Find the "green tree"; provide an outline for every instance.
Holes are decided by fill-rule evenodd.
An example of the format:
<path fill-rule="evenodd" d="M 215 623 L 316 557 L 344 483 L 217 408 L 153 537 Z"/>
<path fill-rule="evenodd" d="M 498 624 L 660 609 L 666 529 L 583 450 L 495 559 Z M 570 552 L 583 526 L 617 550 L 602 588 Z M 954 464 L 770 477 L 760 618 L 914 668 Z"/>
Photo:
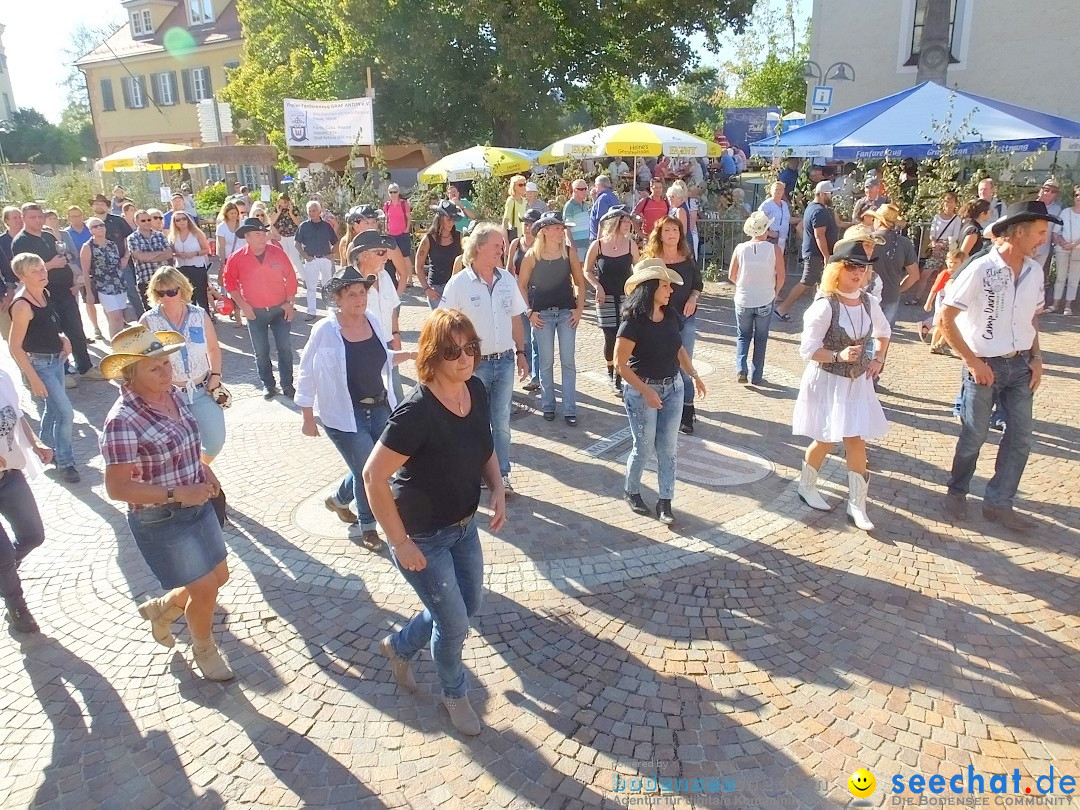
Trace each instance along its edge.
<path fill-rule="evenodd" d="M 694 107 L 689 99 L 665 89 L 650 89 L 635 98 L 630 107 L 630 119 L 674 128 L 687 131 L 695 125 Z"/>
<path fill-rule="evenodd" d="M 50 122 L 38 111 L 27 108 L 20 108 L 11 115 L 10 122 L 13 126 L 11 132 L 0 134 L 0 139 L 6 159 L 13 163 L 61 164 L 78 163 L 82 155 L 79 140 L 75 135 Z"/>
<path fill-rule="evenodd" d="M 646 65 L 651 82 L 668 87 L 697 62 L 689 37 L 700 32 L 712 46 L 733 26 L 739 30 L 755 1 L 672 0 L 660 6 L 652 0 L 624 0 L 604 13 L 574 3 L 506 3 L 499 0 L 479 0 L 465 4 L 448 0 L 421 0 L 417 3 L 387 3 L 382 0 L 239 0 L 238 10 L 245 33 L 244 59 L 223 94 L 250 123 L 246 136 L 266 135 L 280 147 L 283 142 L 283 97 L 342 98 L 363 94 L 366 68 L 373 70 L 377 92 L 375 109 L 378 140 L 415 139 L 454 148 L 487 141 L 501 145 L 538 144 L 554 139 L 566 108 L 603 105 L 603 91 L 623 80 L 636 81 Z"/>
<path fill-rule="evenodd" d="M 803 65 L 809 54 L 809 20 L 802 22 L 796 18 L 794 0 L 763 0 L 755 8 L 744 33 L 737 41 L 734 58 L 725 63 L 725 83 L 735 87 L 735 91 L 727 97 L 723 106 L 777 106 L 785 112 L 805 111 L 806 82 L 803 76 Z"/>

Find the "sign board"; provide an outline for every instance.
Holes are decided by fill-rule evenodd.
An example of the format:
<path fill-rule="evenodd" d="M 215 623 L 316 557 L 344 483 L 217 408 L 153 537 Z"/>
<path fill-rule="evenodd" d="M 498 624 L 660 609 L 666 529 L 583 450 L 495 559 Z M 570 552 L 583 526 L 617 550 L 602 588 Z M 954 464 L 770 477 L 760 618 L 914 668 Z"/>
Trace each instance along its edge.
<path fill-rule="evenodd" d="M 310 147 L 335 146 L 374 145 L 372 99 L 367 97 L 335 101 L 320 101 L 284 99 L 284 122 L 287 146 Z"/>
<path fill-rule="evenodd" d="M 827 115 L 831 107 L 833 92 L 833 88 L 824 85 L 820 85 L 813 88 L 811 112 L 817 115 Z"/>
<path fill-rule="evenodd" d="M 769 125 L 768 119 L 769 113 L 774 113 L 777 119 L 783 113 L 778 107 L 758 107 L 756 108 L 729 108 L 724 111 L 723 133 L 731 147 L 738 146 L 746 154 L 750 153 L 749 144 L 770 136 L 774 133 Z"/>
<path fill-rule="evenodd" d="M 233 128 L 231 105 L 223 102 L 217 102 L 213 99 L 205 99 L 197 103 L 197 118 L 203 143 L 208 144 L 220 143 L 224 135 L 232 134 Z"/>

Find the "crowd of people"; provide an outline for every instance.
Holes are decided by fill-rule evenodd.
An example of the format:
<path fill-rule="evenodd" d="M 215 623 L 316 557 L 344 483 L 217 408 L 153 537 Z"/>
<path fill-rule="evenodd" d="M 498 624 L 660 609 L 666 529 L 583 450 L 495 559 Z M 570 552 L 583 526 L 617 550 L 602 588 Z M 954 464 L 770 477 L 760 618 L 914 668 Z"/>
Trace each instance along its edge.
<path fill-rule="evenodd" d="M 622 491 L 628 509 L 673 525 L 679 432 L 693 434 L 704 383 L 694 367 L 698 306 L 705 287 L 695 242 L 697 213 L 683 183 L 650 175 L 648 195 L 626 206 L 611 189 L 622 168 L 614 161 L 607 174 L 573 182 L 562 210 L 551 210 L 524 176 L 511 177 L 501 221 L 482 221 L 474 204 L 453 185 L 430 212 L 414 209 L 393 184 L 383 208 L 357 204 L 337 220 L 314 198 L 300 211 L 285 193 L 269 208 L 237 189 L 218 212 L 214 251 L 183 188 L 167 214 L 136 208 L 128 219 L 121 188 L 91 200 L 93 218 L 72 206 L 64 229 L 37 203 L 4 209 L 0 253 L 6 282 L 4 338 L 40 409 L 40 439 L 22 414 L 14 381 L 0 373 L 6 443 L 0 442 L 0 512 L 10 523 L 13 540 L 0 527 L 0 583 L 14 629 L 36 631 L 17 576 L 18 562 L 43 541 L 42 523 L 26 480 L 51 461 L 67 484 L 78 484 L 68 380 L 112 380 L 121 393 L 104 419 L 100 445 L 109 497 L 127 504 L 129 530 L 164 593 L 137 606 L 158 644 L 174 646 L 173 622 L 186 615 L 195 666 L 209 680 L 229 680 L 234 673 L 212 637 L 214 605 L 228 572 L 223 534 L 228 505 L 211 465 L 225 447 L 228 404 L 216 327 L 224 316 L 246 325 L 264 399 L 283 395 L 298 405 L 303 436 L 328 435 L 346 468 L 323 502 L 373 552 L 387 551 L 424 609 L 379 646 L 400 689 L 416 689 L 410 661 L 429 645 L 452 724 L 465 734 L 479 734 L 480 722 L 469 702 L 460 648 L 482 597 L 483 557 L 475 520 L 482 488 L 487 488 L 491 530 L 502 528 L 512 488 L 510 415 L 515 384 L 538 393 L 542 419 L 577 426 L 576 335 L 591 297 L 612 395 L 622 399 L 632 438 Z M 839 222 L 830 204 L 838 187 L 821 179 L 801 220 L 792 218 L 783 172 L 758 210 L 748 214 L 729 268 L 736 315 L 735 383 L 763 386 L 771 317 L 790 321 L 796 300 L 811 291 L 798 352 L 807 363 L 794 408 L 792 432 L 809 439 L 796 491 L 809 508 L 830 510 L 817 485 L 822 463 L 835 445 L 843 443 L 848 471 L 847 516 L 858 528 L 869 531 L 867 446 L 890 429 L 876 391 L 904 291 L 925 295 L 932 351 L 952 351 L 965 362 L 958 409 L 962 426 L 943 507 L 952 520 L 967 519 L 966 496 L 995 405 L 1004 413 L 1005 434 L 982 514 L 1014 530 L 1029 526 L 1012 505 L 1031 448 L 1031 399 L 1042 375 L 1036 316 L 1043 303 L 1043 259 L 1050 244 L 1066 254 L 1062 296 L 1076 294 L 1071 252 L 1079 241 L 1080 194 L 1072 216 L 1048 205 L 1054 182 L 1044 184 L 1038 199 L 1001 208 L 993 200 L 947 197 L 932 224 L 930 256 L 922 263 L 879 179 L 869 177 L 853 223 Z M 402 296 L 414 275 L 430 308 L 415 347 L 403 347 L 399 319 Z M 801 277 L 786 297 L 784 251 L 791 229 L 800 228 Z M 310 331 L 295 370 L 292 326 L 302 283 Z M 658 468 L 658 499 L 652 507 L 643 500 L 642 471 L 652 457 Z M 405 392 L 396 366 L 415 360 L 418 384 Z M 94 325 L 101 304 L 107 333 L 85 334 L 82 314 Z M 420 217 L 431 221 L 415 249 L 409 236 Z M 109 349 L 96 367 L 86 347 L 97 340 Z M 221 262 L 217 285 L 213 281 L 213 255 Z"/>

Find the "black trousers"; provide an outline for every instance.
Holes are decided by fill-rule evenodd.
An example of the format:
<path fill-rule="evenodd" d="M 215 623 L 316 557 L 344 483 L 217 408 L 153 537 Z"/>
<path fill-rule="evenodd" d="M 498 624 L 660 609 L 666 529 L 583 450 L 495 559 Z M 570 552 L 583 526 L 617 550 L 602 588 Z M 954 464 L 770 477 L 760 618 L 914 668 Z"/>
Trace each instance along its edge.
<path fill-rule="evenodd" d="M 0 513 L 10 524 L 14 538 L 10 537 L 0 524 L 0 597 L 22 599 L 23 593 L 20 580 L 16 570 L 18 563 L 31 551 L 42 544 L 44 537 L 44 528 L 34 497 L 22 472 L 18 470 L 10 470 L 0 477 Z M 13 430 L 22 430 L 17 422 Z"/>
<path fill-rule="evenodd" d="M 68 288 L 54 290 L 50 289 L 50 296 L 53 307 L 60 321 L 63 332 L 69 339 L 72 349 L 72 355 L 79 373 L 84 373 L 92 368 L 93 364 L 88 353 L 87 343 L 77 299 L 73 296 Z"/>
<path fill-rule="evenodd" d="M 186 266 L 180 266 L 178 269 L 193 287 L 193 302 L 208 312 L 210 312 L 208 293 L 208 270 L 206 267 Z"/>

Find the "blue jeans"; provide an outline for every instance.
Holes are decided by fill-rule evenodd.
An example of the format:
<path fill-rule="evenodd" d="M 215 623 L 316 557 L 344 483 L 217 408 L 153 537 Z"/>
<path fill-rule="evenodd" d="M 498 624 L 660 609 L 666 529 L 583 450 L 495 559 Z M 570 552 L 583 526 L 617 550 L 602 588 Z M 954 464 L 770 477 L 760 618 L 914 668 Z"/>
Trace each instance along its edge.
<path fill-rule="evenodd" d="M 44 530 L 42 521 L 35 499 L 22 471 L 10 470 L 0 477 L 0 513 L 10 524 L 14 540 L 10 538 L 2 525 L 0 525 L 0 596 L 7 598 L 18 598 L 24 596 L 16 568 L 19 562 L 44 542 Z"/>
<path fill-rule="evenodd" d="M 1027 352 L 1008 359 L 994 358 L 987 360 L 994 374 L 993 385 L 979 385 L 965 368 L 961 398 L 961 429 L 947 486 L 950 493 L 964 495 L 968 493 L 981 448 L 987 437 L 995 398 L 1000 398 L 1002 410 L 1007 414 L 1006 426 L 998 449 L 994 475 L 986 485 L 984 501 L 992 506 L 1005 509 L 1011 508 L 1032 447 L 1032 410 L 1033 394 L 1029 387 L 1031 376 Z"/>
<path fill-rule="evenodd" d="M 364 466 L 382 433 L 390 414 L 389 406 L 385 404 L 370 408 L 354 407 L 356 432 L 343 431 L 326 426 L 326 433 L 345 461 L 349 471 L 341 480 L 334 495 L 338 503 L 348 504 L 354 500 L 361 530 L 375 530 L 377 525 L 368 503 L 362 476 Z"/>
<path fill-rule="evenodd" d="M 403 629 L 391 637 L 391 644 L 399 657 L 410 660 L 428 643 L 444 696 L 458 699 L 466 694 L 465 673 L 462 661 L 462 651 L 472 618 L 480 607 L 483 587 L 483 556 L 477 529 L 473 518 L 465 526 L 454 524 L 429 534 L 410 536 L 426 558 L 426 567 L 418 572 L 401 568 L 391 546 L 391 555 L 399 571 L 420 597 L 425 609 L 413 617 Z"/>
<path fill-rule="evenodd" d="M 647 407 L 642 394 L 624 381 L 624 403 L 632 434 L 633 445 L 628 457 L 624 489 L 629 494 L 639 494 L 642 472 L 647 461 L 655 454 L 657 460 L 659 498 L 672 500 L 674 492 L 678 434 L 683 404 L 683 380 L 677 376 L 673 384 L 649 386 L 660 396 L 662 405 L 659 410 Z"/>
<path fill-rule="evenodd" d="M 514 350 L 503 353 L 498 359 L 481 361 L 476 364 L 474 374 L 484 385 L 488 395 L 490 411 L 490 417 L 495 451 L 499 464 L 501 475 L 506 476 L 510 471 L 510 417 L 516 365 Z"/>
<path fill-rule="evenodd" d="M 526 361 L 531 380 L 536 379 L 538 374 L 539 364 L 537 345 L 531 322 L 526 314 L 522 313 L 521 317 L 524 329 L 524 346 Z"/>
<path fill-rule="evenodd" d="M 430 288 L 436 292 L 439 298 L 435 299 L 427 298 L 428 305 L 431 310 L 437 309 L 441 301 L 445 288 L 446 284 L 434 284 L 429 281 Z"/>
<path fill-rule="evenodd" d="M 136 278 L 135 271 L 132 265 L 129 263 L 123 268 L 123 277 L 129 306 L 133 311 L 135 320 L 138 320 L 145 311 L 142 295 L 139 289 Z"/>
<path fill-rule="evenodd" d="M 46 395 L 40 423 L 40 437 L 46 445 L 53 449 L 56 466 L 62 468 L 75 465 L 72 445 L 73 427 L 73 409 L 65 390 L 65 360 L 59 355 L 29 354 L 30 362 L 46 388 Z"/>
<path fill-rule="evenodd" d="M 688 356 L 692 358 L 696 339 L 696 309 L 695 313 L 688 318 L 682 319 L 681 337 L 683 346 Z M 686 405 L 693 405 L 695 396 L 695 389 L 693 380 L 684 372 L 680 369 L 683 387 L 682 402 Z"/>
<path fill-rule="evenodd" d="M 555 413 L 555 394 L 553 372 L 556 333 L 558 338 L 561 373 L 563 412 L 565 416 L 576 416 L 576 379 L 575 348 L 576 328 L 570 325 L 572 309 L 550 308 L 537 312 L 545 325 L 533 333 L 539 358 L 539 377 L 541 388 L 541 406 L 544 413 Z"/>
<path fill-rule="evenodd" d="M 735 307 L 737 326 L 736 351 L 736 374 L 749 375 L 754 383 L 762 382 L 767 340 L 774 306 L 770 303 L 759 307 Z M 748 373 L 747 359 L 751 340 L 753 344 L 753 356 Z"/>
<path fill-rule="evenodd" d="M 248 330 L 255 356 L 258 375 L 267 390 L 272 390 L 276 388 L 270 354 L 270 337 L 272 333 L 278 356 L 278 371 L 283 389 L 293 389 L 293 361 L 289 321 L 285 320 L 283 307 L 277 306 L 268 308 L 254 310 L 255 318 L 248 321 Z"/>
<path fill-rule="evenodd" d="M 189 408 L 198 423 L 202 455 L 212 458 L 217 456 L 222 450 L 226 435 L 226 431 L 224 415 L 222 408 L 204 388 L 195 388 Z M 186 394 L 182 391 L 180 396 L 186 400 Z"/>

